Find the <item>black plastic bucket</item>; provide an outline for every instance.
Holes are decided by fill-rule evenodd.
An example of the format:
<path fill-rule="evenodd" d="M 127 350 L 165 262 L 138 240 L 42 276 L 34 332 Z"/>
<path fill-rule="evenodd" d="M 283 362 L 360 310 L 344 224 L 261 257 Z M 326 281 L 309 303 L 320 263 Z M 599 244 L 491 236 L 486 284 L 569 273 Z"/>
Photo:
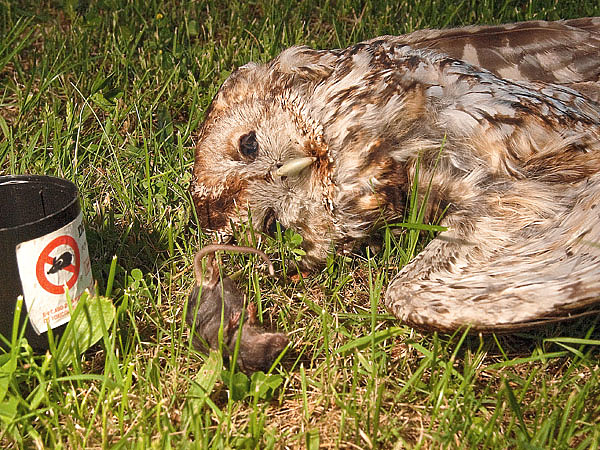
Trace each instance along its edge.
<path fill-rule="evenodd" d="M 41 350 L 48 348 L 47 330 L 50 326 L 54 337 L 60 336 L 70 318 L 67 295 L 71 298 L 74 307 L 84 290 L 93 288 L 93 281 L 86 237 L 83 225 L 77 187 L 69 181 L 55 177 L 31 175 L 0 176 L 0 253 L 2 260 L 0 267 L 0 331 L 9 341 L 12 334 L 14 311 L 18 297 L 23 296 L 25 306 L 21 315 L 20 328 L 26 322 L 25 336 L 32 347 Z"/>

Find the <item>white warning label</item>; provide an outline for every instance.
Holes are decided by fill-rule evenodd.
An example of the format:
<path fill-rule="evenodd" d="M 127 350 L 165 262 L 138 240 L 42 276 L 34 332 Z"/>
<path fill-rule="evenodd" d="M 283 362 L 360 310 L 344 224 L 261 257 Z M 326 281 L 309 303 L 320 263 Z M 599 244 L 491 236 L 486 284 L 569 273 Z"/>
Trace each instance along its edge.
<path fill-rule="evenodd" d="M 93 281 L 85 231 L 82 221 L 82 212 L 75 220 L 58 230 L 38 238 L 18 244 L 16 248 L 16 254 L 25 302 L 31 323 L 34 329 L 38 334 L 59 326 L 69 321 L 70 317 L 67 301 L 67 292 L 71 299 L 73 308 L 84 291 L 93 287 Z"/>

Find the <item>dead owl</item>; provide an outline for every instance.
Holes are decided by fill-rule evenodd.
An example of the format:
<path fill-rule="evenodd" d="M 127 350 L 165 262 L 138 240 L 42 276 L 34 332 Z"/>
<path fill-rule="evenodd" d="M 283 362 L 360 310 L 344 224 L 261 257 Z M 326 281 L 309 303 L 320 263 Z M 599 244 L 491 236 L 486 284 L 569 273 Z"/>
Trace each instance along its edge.
<path fill-rule="evenodd" d="M 202 228 L 227 232 L 232 225 L 247 219 L 250 208 L 254 227 L 264 231 L 277 221 L 303 235 L 307 267 L 322 263 L 331 247 L 354 245 L 382 224 L 396 222 L 404 216 L 409 189 L 418 173 L 421 197 L 430 184 L 428 219 L 445 210 L 442 224 L 448 228 L 397 274 L 387 289 L 385 304 L 394 315 L 412 326 L 450 331 L 465 325 L 484 331 L 511 330 L 565 317 L 600 300 L 600 103 L 600 18 L 417 32 L 406 36 L 383 36 L 339 50 L 313 50 L 306 47 L 291 47 L 266 64 L 248 64 L 235 71 L 217 92 L 200 130 L 191 189 Z"/>

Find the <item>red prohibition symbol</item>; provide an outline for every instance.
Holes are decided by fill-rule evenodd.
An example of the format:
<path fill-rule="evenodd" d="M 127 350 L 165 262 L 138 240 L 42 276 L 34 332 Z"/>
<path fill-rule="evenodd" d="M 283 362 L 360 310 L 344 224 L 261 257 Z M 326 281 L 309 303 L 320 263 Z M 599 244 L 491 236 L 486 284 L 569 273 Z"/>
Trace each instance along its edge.
<path fill-rule="evenodd" d="M 63 284 L 54 284 L 48 279 L 48 275 L 63 270 L 72 273 L 72 276 L 67 280 L 66 285 L 70 290 L 74 285 L 77 280 L 80 268 L 80 255 L 77 243 L 73 237 L 67 235 L 63 235 L 52 240 L 42 251 L 37 261 L 36 268 L 36 277 L 43 289 L 52 294 L 60 295 L 64 293 L 65 289 Z M 50 256 L 51 252 L 61 245 L 67 245 L 73 250 L 74 258 L 69 257 L 70 261 L 64 261 L 69 263 L 61 267 L 60 262 L 62 256 L 54 257 Z M 46 270 L 47 265 L 50 265 L 50 270 Z M 63 255 L 68 254 L 66 251 Z"/>

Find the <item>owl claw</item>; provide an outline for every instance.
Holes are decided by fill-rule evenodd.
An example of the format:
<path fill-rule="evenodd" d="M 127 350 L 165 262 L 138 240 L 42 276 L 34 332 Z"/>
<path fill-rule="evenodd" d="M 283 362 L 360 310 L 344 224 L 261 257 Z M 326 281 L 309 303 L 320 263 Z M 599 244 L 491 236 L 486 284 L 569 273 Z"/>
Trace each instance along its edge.
<path fill-rule="evenodd" d="M 287 162 L 282 166 L 275 170 L 275 175 L 282 177 L 294 177 L 300 174 L 303 170 L 311 165 L 316 161 L 316 157 L 302 157 L 293 159 Z"/>

